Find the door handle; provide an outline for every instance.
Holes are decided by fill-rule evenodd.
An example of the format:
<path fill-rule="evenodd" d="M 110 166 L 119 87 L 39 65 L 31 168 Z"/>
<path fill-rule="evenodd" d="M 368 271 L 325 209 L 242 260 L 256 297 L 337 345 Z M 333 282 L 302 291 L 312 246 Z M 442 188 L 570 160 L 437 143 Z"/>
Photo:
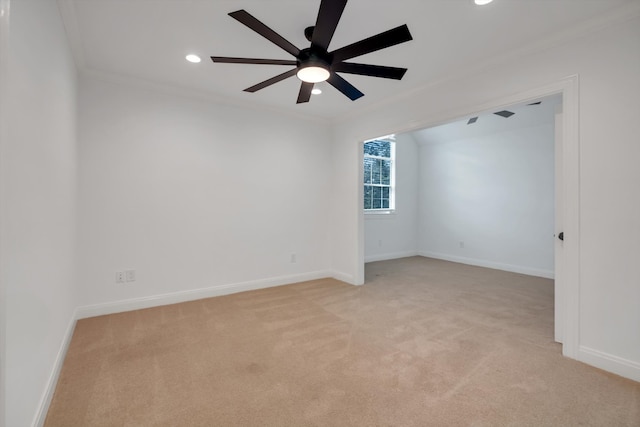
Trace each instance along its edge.
<path fill-rule="evenodd" d="M 558 238 L 562 241 L 564 241 L 564 232 L 560 232 L 558 235 Z"/>

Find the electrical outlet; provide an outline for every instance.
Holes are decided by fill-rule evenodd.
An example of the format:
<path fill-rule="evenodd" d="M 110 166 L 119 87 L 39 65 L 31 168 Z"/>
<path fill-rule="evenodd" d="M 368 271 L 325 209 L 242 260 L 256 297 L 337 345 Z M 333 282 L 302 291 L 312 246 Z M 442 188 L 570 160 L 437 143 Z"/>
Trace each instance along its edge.
<path fill-rule="evenodd" d="M 294 252 L 294 254 L 291 254 L 290 258 L 290 262 L 293 263 L 297 263 L 297 256 Z"/>
<path fill-rule="evenodd" d="M 117 271 L 116 274 L 115 279 L 116 283 L 124 283 L 125 281 L 125 272 L 123 271 Z"/>
<path fill-rule="evenodd" d="M 465 245 L 464 241 L 460 241 L 459 243 L 459 247 L 462 248 L 466 247 L 465 246 Z"/>
<path fill-rule="evenodd" d="M 136 280 L 136 271 L 132 269 L 130 269 L 125 271 L 125 278 L 126 282 L 132 282 Z"/>

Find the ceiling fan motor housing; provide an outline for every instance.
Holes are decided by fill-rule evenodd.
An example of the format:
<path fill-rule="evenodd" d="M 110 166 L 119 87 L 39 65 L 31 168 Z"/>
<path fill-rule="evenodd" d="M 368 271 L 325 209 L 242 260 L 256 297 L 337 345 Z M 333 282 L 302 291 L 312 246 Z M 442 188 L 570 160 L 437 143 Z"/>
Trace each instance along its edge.
<path fill-rule="evenodd" d="M 310 42 L 311 42 L 313 34 L 313 32 L 315 28 L 315 26 L 308 26 L 310 27 L 306 27 L 304 31 L 305 38 Z"/>
<path fill-rule="evenodd" d="M 319 49 L 315 49 L 312 47 L 301 50 L 297 58 L 297 66 L 300 68 L 304 68 L 314 66 L 323 68 L 329 70 L 332 63 L 332 56 L 328 53 Z"/>

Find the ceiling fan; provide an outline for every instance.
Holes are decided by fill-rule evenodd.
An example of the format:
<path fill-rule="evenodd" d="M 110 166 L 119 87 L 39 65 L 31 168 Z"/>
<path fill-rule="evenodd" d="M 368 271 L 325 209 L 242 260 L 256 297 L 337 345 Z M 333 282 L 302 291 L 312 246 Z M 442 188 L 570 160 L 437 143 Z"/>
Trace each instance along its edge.
<path fill-rule="evenodd" d="M 259 59 L 211 56 L 212 62 L 229 63 L 283 65 L 296 66 L 290 70 L 243 90 L 252 93 L 295 75 L 302 81 L 298 97 L 297 104 L 309 102 L 314 83 L 326 81 L 353 101 L 365 95 L 336 73 L 345 73 L 400 80 L 406 72 L 406 68 L 392 67 L 346 62 L 346 60 L 412 40 L 412 37 L 406 24 L 329 52 L 328 48 L 346 4 L 348 0 L 321 0 L 320 6 L 315 26 L 307 27 L 304 32 L 306 37 L 311 43 L 310 47 L 301 50 L 246 11 L 240 10 L 229 13 L 230 16 L 267 39 L 295 57 L 296 60 Z"/>

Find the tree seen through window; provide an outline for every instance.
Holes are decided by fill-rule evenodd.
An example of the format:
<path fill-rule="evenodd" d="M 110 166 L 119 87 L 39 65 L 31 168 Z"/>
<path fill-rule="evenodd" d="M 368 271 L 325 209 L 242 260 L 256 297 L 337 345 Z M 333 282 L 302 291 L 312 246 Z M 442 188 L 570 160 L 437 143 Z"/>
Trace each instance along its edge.
<path fill-rule="evenodd" d="M 387 137 L 379 138 L 364 143 L 364 210 L 389 210 L 394 209 L 393 193 L 394 169 L 394 139 L 392 135 Z"/>

